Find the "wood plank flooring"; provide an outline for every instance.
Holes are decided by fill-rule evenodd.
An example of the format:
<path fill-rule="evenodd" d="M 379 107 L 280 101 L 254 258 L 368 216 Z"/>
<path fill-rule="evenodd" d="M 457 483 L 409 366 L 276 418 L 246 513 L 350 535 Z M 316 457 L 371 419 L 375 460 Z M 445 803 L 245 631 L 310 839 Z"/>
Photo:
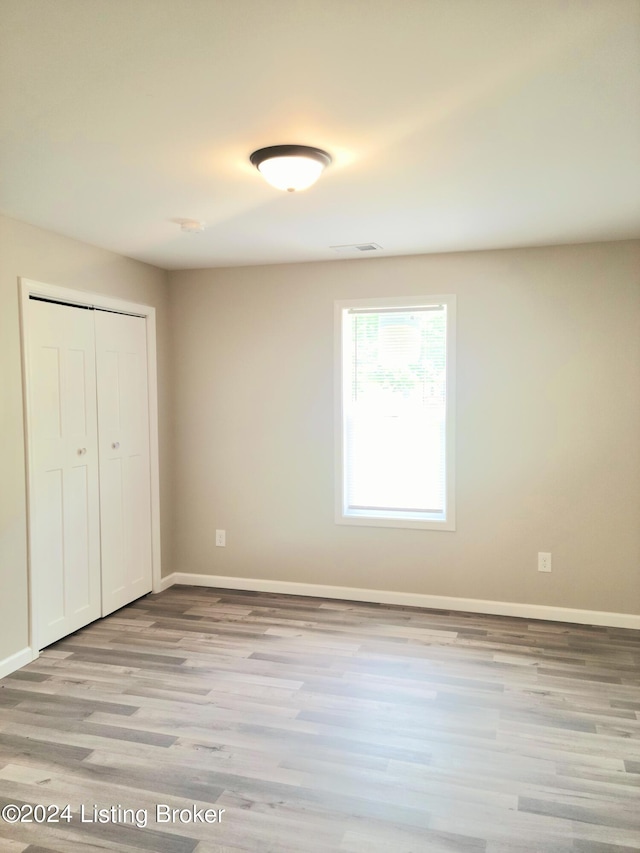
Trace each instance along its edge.
<path fill-rule="evenodd" d="M 0 682 L 0 807 L 10 804 L 70 805 L 71 821 L 52 824 L 0 822 L 0 851 L 27 853 L 103 851 L 173 853 L 328 853 L 627 853 L 640 850 L 640 632 L 289 596 L 174 586 L 160 595 L 150 595 L 46 649 L 35 662 Z M 215 809 L 216 822 L 156 822 L 156 805 L 179 809 Z M 88 822 L 94 810 L 114 806 L 148 815 L 145 827 L 121 810 L 108 823 Z"/>

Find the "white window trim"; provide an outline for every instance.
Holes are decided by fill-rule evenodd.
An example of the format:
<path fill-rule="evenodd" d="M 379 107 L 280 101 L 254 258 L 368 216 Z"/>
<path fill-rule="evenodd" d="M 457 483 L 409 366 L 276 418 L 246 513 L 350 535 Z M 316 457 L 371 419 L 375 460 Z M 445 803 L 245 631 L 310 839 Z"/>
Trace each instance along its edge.
<path fill-rule="evenodd" d="M 456 332 L 456 296 L 451 294 L 360 299 L 336 301 L 334 313 L 334 344 L 335 372 L 334 377 L 335 407 L 335 522 L 344 525 L 403 528 L 446 531 L 455 531 L 455 410 L 456 390 L 455 386 Z M 444 520 L 413 519 L 408 517 L 376 517 L 372 515 L 361 516 L 345 513 L 344 418 L 343 355 L 347 333 L 343 318 L 346 311 L 355 308 L 375 308 L 420 307 L 443 304 L 447 306 L 447 361 L 446 374 L 447 388 L 446 413 L 446 499 Z"/>

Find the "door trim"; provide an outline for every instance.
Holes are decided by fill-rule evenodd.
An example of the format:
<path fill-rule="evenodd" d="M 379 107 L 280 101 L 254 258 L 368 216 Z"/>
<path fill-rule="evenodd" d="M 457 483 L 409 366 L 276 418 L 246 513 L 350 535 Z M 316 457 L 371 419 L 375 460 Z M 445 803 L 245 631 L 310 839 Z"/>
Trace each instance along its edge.
<path fill-rule="evenodd" d="M 33 593 L 33 578 L 31 561 L 32 545 L 31 503 L 33 468 L 31 461 L 30 428 L 32 419 L 28 391 L 29 364 L 28 309 L 29 297 L 34 296 L 78 306 L 86 306 L 139 316 L 146 319 L 147 346 L 150 465 L 152 550 L 152 592 L 161 592 L 161 554 L 158 409 L 156 334 L 156 320 L 154 307 L 131 302 L 95 293 L 76 290 L 20 277 L 18 281 L 19 295 L 25 449 L 26 467 L 28 586 L 29 600 L 29 641 L 35 657 L 38 653 L 36 606 L 36 597 Z"/>

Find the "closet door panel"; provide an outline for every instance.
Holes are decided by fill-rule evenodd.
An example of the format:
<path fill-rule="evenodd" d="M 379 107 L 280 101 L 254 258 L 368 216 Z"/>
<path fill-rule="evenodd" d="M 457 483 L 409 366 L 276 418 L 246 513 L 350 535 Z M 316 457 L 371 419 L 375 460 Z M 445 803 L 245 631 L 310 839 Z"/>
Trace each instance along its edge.
<path fill-rule="evenodd" d="M 105 615 L 150 591 L 152 586 L 151 549 L 151 511 L 146 327 L 144 318 L 105 312 L 96 312 L 96 354 L 97 364 L 102 560 L 102 611 Z"/>
<path fill-rule="evenodd" d="M 41 648 L 93 621 L 101 615 L 98 460 L 93 312 L 65 305 L 29 300 L 29 383 L 31 489 L 31 545 L 32 593 L 34 597 L 36 645 Z"/>

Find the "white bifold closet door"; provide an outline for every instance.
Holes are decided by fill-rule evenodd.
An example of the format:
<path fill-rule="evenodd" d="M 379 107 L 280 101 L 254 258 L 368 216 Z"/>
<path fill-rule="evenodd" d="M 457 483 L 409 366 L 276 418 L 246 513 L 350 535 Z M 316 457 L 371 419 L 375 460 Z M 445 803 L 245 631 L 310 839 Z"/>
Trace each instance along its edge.
<path fill-rule="evenodd" d="M 32 590 L 39 648 L 44 647 L 99 617 L 101 612 L 100 525 L 94 322 L 93 311 L 46 302 L 29 300 L 30 457 L 32 469 L 30 502 Z"/>
<path fill-rule="evenodd" d="M 37 646 L 43 647 L 149 592 L 152 587 L 150 461 L 146 328 L 145 318 L 30 299 L 28 325 L 29 353 L 29 436 L 31 475 L 30 507 L 32 587 Z"/>
<path fill-rule="evenodd" d="M 101 520 L 102 614 L 106 615 L 150 591 L 152 587 L 150 464 L 146 330 L 145 318 L 95 310 L 100 491 Z"/>

